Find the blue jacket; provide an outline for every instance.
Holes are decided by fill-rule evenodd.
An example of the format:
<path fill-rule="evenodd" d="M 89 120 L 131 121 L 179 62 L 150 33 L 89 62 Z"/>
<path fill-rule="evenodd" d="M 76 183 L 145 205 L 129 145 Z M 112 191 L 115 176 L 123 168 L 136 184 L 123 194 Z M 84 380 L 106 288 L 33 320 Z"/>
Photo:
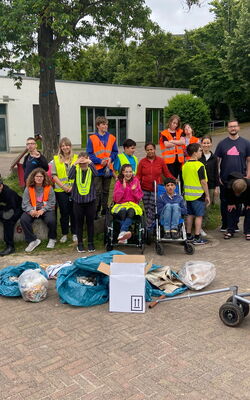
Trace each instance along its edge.
<path fill-rule="evenodd" d="M 167 193 L 163 193 L 165 194 L 160 195 L 157 200 L 157 209 L 158 215 L 160 215 L 165 205 L 169 203 L 170 204 L 179 204 L 179 205 L 181 209 L 181 214 L 186 216 L 187 212 L 183 197 L 182 196 L 178 194 L 174 194 L 173 198 L 171 198 Z"/>

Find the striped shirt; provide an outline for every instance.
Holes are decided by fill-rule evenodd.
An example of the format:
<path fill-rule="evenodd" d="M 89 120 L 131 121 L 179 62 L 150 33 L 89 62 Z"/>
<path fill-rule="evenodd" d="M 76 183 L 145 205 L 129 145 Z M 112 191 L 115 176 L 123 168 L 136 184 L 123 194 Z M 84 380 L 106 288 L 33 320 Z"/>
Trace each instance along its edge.
<path fill-rule="evenodd" d="M 78 190 L 75 178 L 76 178 L 76 167 L 73 165 L 70 169 L 69 173 L 68 178 L 74 180 L 73 187 L 72 185 L 71 198 L 77 203 L 89 203 L 95 200 L 96 198 L 96 193 L 94 181 L 94 177 L 98 175 L 98 173 L 93 163 L 91 163 L 88 168 L 92 169 L 92 177 L 90 189 L 89 193 L 86 195 L 81 195 L 79 194 Z M 86 174 L 87 170 L 82 170 L 82 182 L 83 184 L 86 176 Z"/>

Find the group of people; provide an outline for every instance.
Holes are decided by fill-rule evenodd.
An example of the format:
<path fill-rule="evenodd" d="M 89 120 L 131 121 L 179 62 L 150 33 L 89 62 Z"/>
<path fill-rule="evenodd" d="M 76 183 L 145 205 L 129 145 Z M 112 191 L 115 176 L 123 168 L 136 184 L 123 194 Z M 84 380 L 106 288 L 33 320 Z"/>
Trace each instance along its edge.
<path fill-rule="evenodd" d="M 119 154 L 115 136 L 108 132 L 108 120 L 104 117 L 96 117 L 96 132 L 89 136 L 86 152 L 74 153 L 70 139 L 65 137 L 60 140 L 58 154 L 54 156 L 50 166 L 44 156 L 38 151 L 35 139 L 29 136 L 26 143 L 28 152 L 23 164 L 26 186 L 22 198 L 0 180 L 0 220 L 3 224 L 6 247 L 0 254 L 4 256 L 15 251 L 13 238 L 15 225 L 19 217 L 27 243 L 26 252 L 32 252 L 41 242 L 33 232 L 32 224 L 36 218 L 42 218 L 48 227 L 48 241 L 47 248 L 54 248 L 57 239 L 56 208 L 60 210 L 61 243 L 65 243 L 68 239 L 71 230 L 72 240 L 77 243 L 78 252 L 86 251 L 83 244 L 83 226 L 86 219 L 89 252 L 95 251 L 94 240 L 94 221 L 107 213 L 111 180 L 115 178 L 112 213 L 116 214 L 120 222 L 119 243 L 126 244 L 132 235 L 131 228 L 135 215 L 142 215 L 143 211 L 139 204 L 142 199 L 144 207 L 148 234 L 153 234 L 155 219 L 155 184 L 165 183 L 166 192 L 157 199 L 157 208 L 166 238 L 178 238 L 178 221 L 181 215 L 187 215 L 186 220 L 187 238 L 195 244 L 206 244 L 202 227 L 203 217 L 207 206 L 215 202 L 220 192 L 222 223 L 221 230 L 225 232 L 225 239 L 230 239 L 236 230 L 243 204 L 245 213 L 244 232 L 246 239 L 250 241 L 250 142 L 239 136 L 239 125 L 237 121 L 229 121 L 228 126 L 229 136 L 218 144 L 214 155 L 211 151 L 212 141 L 210 135 L 200 139 L 196 137 L 190 124 L 185 124 L 181 130 L 180 118 L 174 114 L 169 120 L 166 129 L 161 132 L 159 142 L 161 157 L 156 155 L 156 145 L 151 142 L 145 144 L 146 157 L 139 161 L 135 155 L 136 142 L 128 138 L 123 145 L 123 153 Z M 175 187 L 180 182 L 183 196 L 175 193 Z"/>

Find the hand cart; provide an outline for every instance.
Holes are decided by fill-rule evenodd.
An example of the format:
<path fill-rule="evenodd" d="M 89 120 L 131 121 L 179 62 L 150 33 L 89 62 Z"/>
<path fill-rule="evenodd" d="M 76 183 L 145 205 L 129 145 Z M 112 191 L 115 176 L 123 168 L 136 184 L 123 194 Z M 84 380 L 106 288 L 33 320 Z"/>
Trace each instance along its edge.
<path fill-rule="evenodd" d="M 222 304 L 219 310 L 219 315 L 222 322 L 226 325 L 230 327 L 234 327 L 239 325 L 242 321 L 249 313 L 249 307 L 250 301 L 245 298 L 250 297 L 250 293 L 238 293 L 238 286 L 230 286 L 230 287 L 219 289 L 207 291 L 199 293 L 194 293 L 176 297 L 166 298 L 165 295 L 160 296 L 160 298 L 154 301 L 149 304 L 149 308 L 155 307 L 158 303 L 175 300 L 184 299 L 201 296 L 220 293 L 225 292 L 232 292 L 232 295 L 228 298 L 224 304 Z"/>

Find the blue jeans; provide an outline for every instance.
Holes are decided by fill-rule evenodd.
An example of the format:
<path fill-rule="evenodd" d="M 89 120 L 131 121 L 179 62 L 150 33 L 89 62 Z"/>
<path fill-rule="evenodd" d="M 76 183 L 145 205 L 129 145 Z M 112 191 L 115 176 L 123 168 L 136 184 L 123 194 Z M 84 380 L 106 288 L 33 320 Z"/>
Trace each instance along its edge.
<path fill-rule="evenodd" d="M 172 229 L 177 229 L 181 215 L 181 209 L 179 205 L 180 204 L 174 203 L 172 204 L 168 203 L 164 206 L 160 216 L 160 222 L 162 226 L 163 224 L 164 230 L 168 231 Z"/>
<path fill-rule="evenodd" d="M 126 209 L 124 208 L 120 210 L 117 215 L 118 215 L 120 224 L 120 229 L 121 233 L 123 231 L 127 232 L 129 229 L 129 228 L 133 222 L 133 220 L 135 216 L 135 212 L 133 208 Z"/>

